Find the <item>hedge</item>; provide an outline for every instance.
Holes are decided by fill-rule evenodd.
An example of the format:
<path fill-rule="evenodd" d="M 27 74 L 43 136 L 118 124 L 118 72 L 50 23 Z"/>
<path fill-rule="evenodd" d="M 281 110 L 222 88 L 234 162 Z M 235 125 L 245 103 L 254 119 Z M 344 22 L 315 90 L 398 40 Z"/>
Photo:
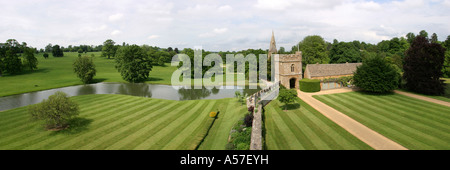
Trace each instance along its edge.
<path fill-rule="evenodd" d="M 306 92 L 316 92 L 320 91 L 320 80 L 316 79 L 303 79 L 299 81 L 300 89 L 301 91 Z"/>

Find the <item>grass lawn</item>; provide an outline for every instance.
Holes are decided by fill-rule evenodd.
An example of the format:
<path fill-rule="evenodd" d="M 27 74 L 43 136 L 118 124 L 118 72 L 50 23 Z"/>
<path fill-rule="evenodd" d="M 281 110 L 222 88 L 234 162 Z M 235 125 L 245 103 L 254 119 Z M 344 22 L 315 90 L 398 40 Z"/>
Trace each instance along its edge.
<path fill-rule="evenodd" d="M 264 121 L 266 130 L 265 139 L 267 149 L 272 150 L 355 150 L 370 150 L 372 148 L 352 135 L 348 132 L 327 118 L 300 99 L 296 99 L 296 103 L 289 106 L 290 107 L 287 111 L 283 111 L 285 105 L 276 100 L 273 101 L 265 107 L 265 117 Z"/>
<path fill-rule="evenodd" d="M 3 75 L 0 79 L 1 88 L 0 89 L 0 97 L 10 95 L 56 88 L 82 84 L 81 80 L 79 79 L 73 71 L 73 63 L 78 56 L 78 52 L 66 52 L 63 57 L 52 57 L 50 53 L 49 59 L 44 59 L 43 53 L 37 54 L 36 57 L 39 60 L 38 69 L 34 71 L 27 70 L 20 74 L 16 75 Z M 91 53 L 95 55 L 94 61 L 97 71 L 96 75 L 94 78 L 94 82 L 125 82 L 115 67 L 115 60 L 101 57 L 101 52 L 91 52 L 86 54 L 91 56 Z M 170 85 L 173 72 L 178 69 L 169 63 L 165 63 L 165 66 L 154 66 L 149 75 L 148 80 L 144 83 L 155 84 L 163 84 Z M 234 84 L 239 85 L 237 82 L 237 75 L 232 82 L 227 82 L 227 84 L 232 85 Z M 218 78 L 223 78 L 223 82 L 226 82 L 226 76 L 218 76 Z M 249 84 L 248 80 L 241 81 L 242 84 Z M 189 83 L 183 85 L 188 85 L 193 84 L 194 80 Z M 206 83 L 206 85 L 217 85 L 212 83 Z"/>
<path fill-rule="evenodd" d="M 227 103 L 222 106 L 227 106 L 222 108 L 221 108 L 218 116 L 208 134 L 198 149 L 201 150 L 224 150 L 227 143 L 230 131 L 234 124 L 240 119 L 248 112 L 245 104 L 242 105 L 236 98 L 231 100 L 222 101 Z"/>
<path fill-rule="evenodd" d="M 42 53 L 36 55 L 39 63 L 37 70 L 33 71 L 28 70 L 18 75 L 5 75 L 0 78 L 0 82 L 1 86 L 0 91 L 0 96 L 4 96 L 42 90 L 82 84 L 80 80 L 73 72 L 73 62 L 78 57 L 78 53 L 74 52 L 66 52 L 64 57 L 53 57 L 50 55 L 49 59 L 44 59 Z M 99 56 L 102 54 L 99 52 L 92 52 L 95 56 L 94 61 L 97 70 L 97 74 L 94 78 L 94 82 L 125 82 L 122 78 L 120 74 L 115 68 L 115 63 L 114 59 L 108 59 Z M 169 63 L 165 63 L 166 67 L 154 66 L 153 69 L 150 73 L 150 79 L 145 83 L 162 84 L 170 84 L 170 78 L 176 67 L 171 67 Z M 92 53 L 88 53 L 89 57 Z"/>
<path fill-rule="evenodd" d="M 319 95 L 313 96 L 317 99 L 345 114 L 372 129 L 409 149 L 429 150 L 438 149 L 450 150 L 450 108 L 448 107 L 397 94 L 377 95 L 368 94 L 360 92 L 350 92 L 346 93 L 325 95 Z"/>
<path fill-rule="evenodd" d="M 192 150 L 198 147 L 214 120 L 209 117 L 209 112 L 220 110 L 219 119 L 229 117 L 229 113 L 235 114 L 235 110 L 245 110 L 245 106 L 241 107 L 237 100 L 232 98 L 215 100 L 201 100 L 179 101 L 146 98 L 123 95 L 85 95 L 72 97 L 80 106 L 80 115 L 72 121 L 71 125 L 68 129 L 57 132 L 45 130 L 40 122 L 31 121 L 26 107 L 22 107 L 0 112 L 0 149 L 29 149 L 36 150 L 68 149 L 72 150 L 81 149 L 85 150 L 98 149 L 145 149 L 160 150 L 172 149 L 181 150 L 185 149 Z M 220 130 L 212 129 L 209 135 L 215 135 L 204 141 L 205 144 L 212 140 L 216 143 L 227 143 L 219 140 L 228 138 L 228 132 L 219 134 Z"/>

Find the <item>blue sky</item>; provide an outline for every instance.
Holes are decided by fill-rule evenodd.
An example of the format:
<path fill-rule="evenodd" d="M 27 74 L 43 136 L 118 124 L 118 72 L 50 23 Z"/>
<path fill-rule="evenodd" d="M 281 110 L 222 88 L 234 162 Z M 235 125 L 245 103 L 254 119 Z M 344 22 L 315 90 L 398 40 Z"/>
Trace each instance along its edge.
<path fill-rule="evenodd" d="M 26 41 L 30 46 L 42 48 L 49 43 L 63 45 L 100 44 L 107 39 L 112 39 L 118 43 L 126 42 L 130 44 L 143 44 L 154 45 L 165 48 L 169 47 L 190 48 L 201 45 L 206 50 L 239 50 L 251 48 L 268 49 L 272 30 L 274 31 L 278 47 L 282 46 L 288 49 L 308 35 L 320 35 L 327 41 L 332 42 L 334 38 L 343 41 L 350 41 L 357 40 L 374 43 L 394 37 L 403 37 L 409 32 L 417 33 L 421 30 L 426 30 L 430 35 L 436 32 L 440 40 L 444 40 L 450 33 L 450 0 L 401 0 L 397 1 L 377 0 L 318 0 L 314 1 L 306 0 L 230 0 L 226 1 L 214 0 L 184 0 L 174 1 L 152 0 L 73 0 L 69 1 L 47 0 L 16 0 L 14 1 L 0 1 L 0 42 L 14 37 L 20 42 Z"/>

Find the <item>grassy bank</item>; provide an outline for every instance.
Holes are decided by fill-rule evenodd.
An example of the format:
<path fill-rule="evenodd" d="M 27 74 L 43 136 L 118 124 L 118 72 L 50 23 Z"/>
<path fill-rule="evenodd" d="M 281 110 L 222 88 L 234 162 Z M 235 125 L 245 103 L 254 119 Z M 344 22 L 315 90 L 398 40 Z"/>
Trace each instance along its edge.
<path fill-rule="evenodd" d="M 27 112 L 27 107 L 23 107 L 0 112 L 0 149 L 42 149 L 46 150 L 59 149 L 67 149 L 71 150 L 80 149 L 86 150 L 97 149 L 150 149 L 158 150 L 173 149 L 182 150 L 186 149 L 191 150 L 196 148 L 204 138 L 213 121 L 209 116 L 210 111 L 220 110 L 219 121 L 226 122 L 228 117 L 232 117 L 236 110 L 245 110 L 244 106 L 240 106 L 236 99 L 204 100 L 178 101 L 146 98 L 123 95 L 84 95 L 72 97 L 80 106 L 80 115 L 73 121 L 68 129 L 57 132 L 44 130 L 43 126 L 38 122 L 30 121 L 30 116 Z M 210 143 L 226 145 L 228 132 L 221 133 L 217 126 L 211 129 L 207 138 L 202 142 L 206 145 Z"/>
<path fill-rule="evenodd" d="M 409 149 L 431 150 L 434 149 L 450 149 L 450 108 L 445 106 L 424 101 L 397 94 L 378 95 L 368 94 L 360 92 L 350 92 L 348 93 L 326 95 L 318 95 L 313 97 L 319 100 L 383 135 L 400 144 Z"/>
<path fill-rule="evenodd" d="M 283 111 L 285 105 L 276 100 L 273 101 L 265 107 L 265 119 L 264 121 L 266 130 L 265 139 L 267 149 L 274 150 L 367 150 L 372 148 L 349 133 L 304 102 L 300 99 L 296 99 L 295 104 L 289 105 L 289 109 L 287 111 Z"/>

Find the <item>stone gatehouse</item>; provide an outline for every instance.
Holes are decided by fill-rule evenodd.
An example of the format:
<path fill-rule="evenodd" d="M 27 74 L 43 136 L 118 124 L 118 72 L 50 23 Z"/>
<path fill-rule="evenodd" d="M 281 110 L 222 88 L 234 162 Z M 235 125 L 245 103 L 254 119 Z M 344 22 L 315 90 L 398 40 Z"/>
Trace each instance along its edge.
<path fill-rule="evenodd" d="M 270 46 L 268 54 L 268 58 L 270 59 L 272 58 L 274 62 L 275 69 L 279 70 L 278 74 L 275 74 L 275 82 L 280 81 L 282 85 L 289 89 L 294 88 L 299 88 L 299 82 L 302 78 L 302 55 L 301 51 L 298 51 L 294 54 L 277 54 L 276 44 L 275 41 L 274 34 L 272 31 L 272 38 L 271 36 Z"/>

